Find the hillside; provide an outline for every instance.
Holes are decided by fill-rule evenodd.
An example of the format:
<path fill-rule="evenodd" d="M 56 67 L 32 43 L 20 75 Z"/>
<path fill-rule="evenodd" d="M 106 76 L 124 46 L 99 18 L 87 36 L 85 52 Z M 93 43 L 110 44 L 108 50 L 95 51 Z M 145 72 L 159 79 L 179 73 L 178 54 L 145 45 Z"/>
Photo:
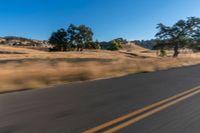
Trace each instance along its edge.
<path fill-rule="evenodd" d="M 173 59 L 170 57 L 161 58 L 156 56 L 156 52 L 132 44 L 127 46 L 123 50 L 119 51 L 95 50 L 85 50 L 81 52 L 71 51 L 73 52 L 48 52 L 18 47 L 4 45 L 0 45 L 0 92 L 11 91 L 15 90 L 28 89 L 33 89 L 56 84 L 72 82 L 79 81 L 90 80 L 120 76 L 132 73 L 144 72 L 148 72 L 175 67 L 179 67 L 187 65 L 197 64 L 200 63 L 200 54 L 182 54 L 179 58 Z"/>
<path fill-rule="evenodd" d="M 10 54 L 14 53 L 18 54 L 16 53 L 21 54 L 36 53 L 41 53 L 42 51 L 35 50 L 33 49 L 29 49 L 20 47 L 16 47 L 7 45 L 0 45 L 0 53 L 2 54 L 6 53 L 5 54 L 11 53 Z"/>
<path fill-rule="evenodd" d="M 28 48 L 41 50 L 46 51 L 48 51 L 48 47 L 49 48 L 53 46 L 47 42 L 49 41 L 43 40 L 34 40 L 22 37 L 8 36 L 6 37 L 0 37 L 0 44 L 3 44 L 9 46 L 14 46 Z M 126 52 L 131 52 L 133 51 L 138 52 L 142 52 L 149 51 L 149 49 L 143 47 L 138 45 L 137 43 L 132 42 L 128 42 L 124 44 L 123 45 L 123 50 L 128 51 Z M 109 42 L 100 42 L 100 45 L 102 49 L 107 49 L 107 48 L 109 44 Z"/>
<path fill-rule="evenodd" d="M 120 50 L 120 52 L 128 54 L 131 54 L 136 56 L 147 57 L 156 57 L 157 55 L 156 56 L 156 51 L 151 50 L 138 45 L 132 42 L 128 42 L 123 48 L 124 49 Z"/>
<path fill-rule="evenodd" d="M 35 48 L 43 48 L 47 47 L 45 48 L 49 47 L 50 44 L 46 41 L 42 40 L 34 40 L 21 37 L 9 36 L 5 37 L 1 37 L 0 40 L 0 44 L 2 44 L 12 46 L 24 47 Z"/>

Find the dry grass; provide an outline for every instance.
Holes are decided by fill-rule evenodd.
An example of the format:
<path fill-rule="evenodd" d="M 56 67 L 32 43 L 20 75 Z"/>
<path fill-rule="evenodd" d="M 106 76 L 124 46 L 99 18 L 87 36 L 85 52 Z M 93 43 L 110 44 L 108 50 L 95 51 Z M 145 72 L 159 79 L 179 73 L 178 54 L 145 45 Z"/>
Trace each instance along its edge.
<path fill-rule="evenodd" d="M 0 46 L 0 52 L 3 54 L 0 54 L 0 92 L 24 89 L 31 89 L 40 88 L 49 85 L 64 83 L 68 82 L 81 81 L 93 79 L 107 78 L 124 75 L 132 73 L 145 72 L 150 72 L 158 70 L 184 66 L 196 64 L 200 63 L 200 54 L 183 54 L 178 58 L 174 59 L 170 57 L 163 58 L 156 57 L 156 51 L 142 50 L 141 51 L 135 50 L 126 50 L 117 52 L 101 51 L 86 51 L 78 53 L 79 52 L 58 53 L 60 52 L 54 53 L 42 52 L 40 51 L 21 48 L 16 48 L 5 46 Z M 8 53 L 3 53 L 3 51 L 12 52 L 12 54 Z"/>

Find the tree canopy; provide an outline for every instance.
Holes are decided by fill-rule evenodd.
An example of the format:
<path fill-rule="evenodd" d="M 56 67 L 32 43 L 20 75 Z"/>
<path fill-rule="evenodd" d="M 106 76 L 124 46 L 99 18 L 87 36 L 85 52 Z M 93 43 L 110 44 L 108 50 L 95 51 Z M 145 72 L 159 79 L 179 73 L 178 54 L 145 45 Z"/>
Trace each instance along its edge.
<path fill-rule="evenodd" d="M 57 51 L 66 51 L 71 50 L 75 48 L 77 48 L 77 51 L 82 51 L 86 46 L 88 44 L 93 42 L 93 34 L 92 29 L 84 25 L 76 26 L 72 24 L 66 29 L 66 30 L 62 28 L 63 29 L 59 29 L 57 32 L 53 32 L 50 38 L 49 37 L 49 41 L 53 46 L 54 44 L 54 50 Z M 95 46 L 94 48 L 96 48 Z"/>
<path fill-rule="evenodd" d="M 193 41 L 199 39 L 200 37 L 200 18 L 192 17 L 190 17 L 186 19 L 188 20 L 180 20 L 177 22 L 172 26 L 166 26 L 163 24 L 162 23 L 158 24 L 157 29 L 160 31 L 155 35 L 159 40 L 159 41 L 158 45 L 162 45 L 162 49 L 164 46 L 169 47 L 174 47 L 174 57 L 177 57 L 179 53 L 179 49 L 180 47 L 184 47 L 188 45 L 188 44 L 191 45 Z"/>

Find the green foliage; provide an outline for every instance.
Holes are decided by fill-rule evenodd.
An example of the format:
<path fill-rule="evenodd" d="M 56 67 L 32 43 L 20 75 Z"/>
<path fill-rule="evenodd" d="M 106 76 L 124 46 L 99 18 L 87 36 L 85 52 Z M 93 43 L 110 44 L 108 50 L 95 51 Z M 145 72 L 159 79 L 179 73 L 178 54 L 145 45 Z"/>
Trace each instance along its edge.
<path fill-rule="evenodd" d="M 53 44 L 54 46 L 54 50 L 57 51 L 65 51 L 67 48 L 69 44 L 67 38 L 66 39 L 67 35 L 67 33 L 64 29 L 60 29 L 56 32 L 53 32 L 50 38 L 49 39 L 49 43 Z"/>
<path fill-rule="evenodd" d="M 192 46 L 189 46 L 189 48 L 190 48 L 195 52 L 199 51 L 198 52 L 200 51 L 200 39 L 199 39 L 194 41 Z"/>
<path fill-rule="evenodd" d="M 165 57 L 167 54 L 165 50 L 165 48 L 166 50 L 168 45 L 164 45 L 168 42 L 165 42 L 165 43 L 161 40 L 155 40 L 156 44 L 157 45 L 154 45 L 153 49 L 155 50 L 159 50 L 158 56 Z"/>
<path fill-rule="evenodd" d="M 108 50 L 117 51 L 115 50 L 119 50 L 123 47 L 122 46 L 121 42 L 115 41 L 116 40 L 112 41 L 111 41 L 109 45 Z"/>
<path fill-rule="evenodd" d="M 174 49 L 174 57 L 177 57 L 179 53 L 179 51 L 178 51 L 180 47 L 184 47 L 188 46 L 188 43 L 193 44 L 190 40 L 193 40 L 199 37 L 200 33 L 200 18 L 191 17 L 186 20 L 180 20 L 172 26 L 166 26 L 163 24 L 162 23 L 158 24 L 157 29 L 159 29 L 159 32 L 155 35 L 160 41 L 161 39 L 162 44 L 159 42 L 160 43 L 156 45 L 168 45 L 167 47 L 173 47 Z"/>
<path fill-rule="evenodd" d="M 124 45 L 128 42 L 124 39 L 122 38 L 118 38 L 113 40 L 109 42 L 108 41 L 108 45 L 106 49 L 109 50 L 115 51 L 118 50 L 122 49 L 123 45 Z"/>
<path fill-rule="evenodd" d="M 91 29 L 90 28 L 85 26 L 85 25 L 76 26 L 72 24 L 68 27 L 67 32 L 69 35 L 68 37 L 70 45 L 75 46 L 76 46 L 78 51 L 81 50 L 87 46 L 85 45 L 89 43 L 92 42 L 93 33 Z"/>
<path fill-rule="evenodd" d="M 101 49 L 100 43 L 98 41 L 92 42 L 93 41 L 86 43 L 85 48 L 90 49 Z"/>
<path fill-rule="evenodd" d="M 88 27 L 84 25 L 76 26 L 72 24 L 70 24 L 67 30 L 63 29 L 60 29 L 56 32 L 52 33 L 51 38 L 50 36 L 49 41 L 53 46 L 54 44 L 54 51 L 66 51 L 75 50 L 73 49 L 77 48 L 77 51 L 82 51 L 86 46 L 86 44 L 94 42 L 93 41 L 92 36 L 93 38 L 93 33 L 91 29 Z"/>
<path fill-rule="evenodd" d="M 124 39 L 122 38 L 118 38 L 111 41 L 116 41 L 117 43 L 122 45 L 127 43 L 128 42 Z"/>
<path fill-rule="evenodd" d="M 160 49 L 160 55 L 158 56 L 165 57 L 167 55 L 165 50 L 164 49 Z"/>

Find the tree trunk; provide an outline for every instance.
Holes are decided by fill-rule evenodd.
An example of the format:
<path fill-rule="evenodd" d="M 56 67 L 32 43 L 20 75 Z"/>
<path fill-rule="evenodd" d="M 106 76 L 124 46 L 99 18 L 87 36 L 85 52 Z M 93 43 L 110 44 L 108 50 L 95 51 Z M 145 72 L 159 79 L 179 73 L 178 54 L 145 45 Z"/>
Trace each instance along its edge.
<path fill-rule="evenodd" d="M 79 44 L 78 46 L 77 44 L 77 51 L 83 51 L 83 45 Z"/>
<path fill-rule="evenodd" d="M 174 53 L 173 57 L 176 58 L 174 57 L 178 57 L 179 53 L 179 45 L 177 44 L 175 44 L 174 49 Z"/>
<path fill-rule="evenodd" d="M 80 45 L 78 43 L 77 47 L 77 51 L 80 51 Z"/>

